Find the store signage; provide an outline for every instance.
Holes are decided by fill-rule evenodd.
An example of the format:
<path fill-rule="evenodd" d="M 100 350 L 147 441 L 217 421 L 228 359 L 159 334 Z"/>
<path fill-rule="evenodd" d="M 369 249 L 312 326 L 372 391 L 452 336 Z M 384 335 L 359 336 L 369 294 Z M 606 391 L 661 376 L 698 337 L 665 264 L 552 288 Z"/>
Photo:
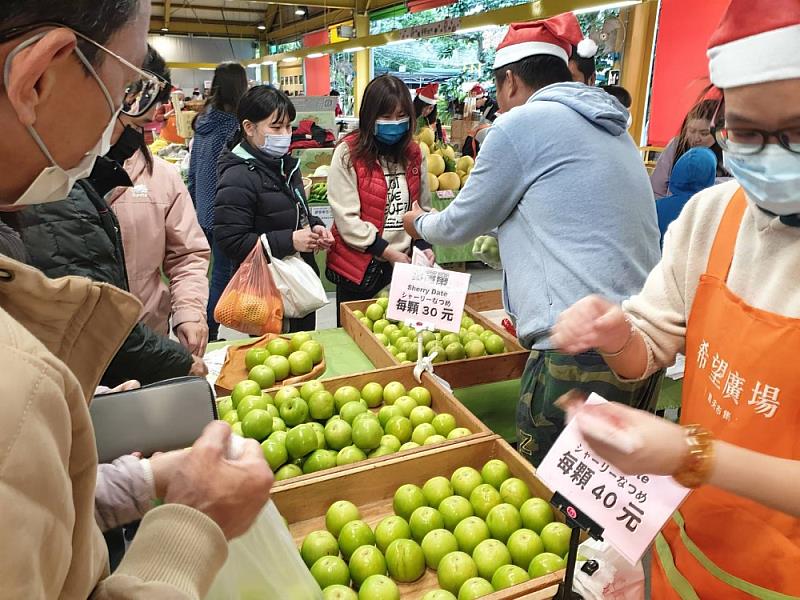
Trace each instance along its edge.
<path fill-rule="evenodd" d="M 417 39 L 455 33 L 460 28 L 461 18 L 448 18 L 442 21 L 408 28 L 399 31 L 399 40 L 406 40 Z"/>
<path fill-rule="evenodd" d="M 441 269 L 396 263 L 393 272 L 387 314 L 388 318 L 403 322 L 411 322 L 454 333 L 459 331 L 469 285 L 470 275 Z"/>
<path fill-rule="evenodd" d="M 617 69 L 613 69 L 609 71 L 607 85 L 619 85 L 621 75 L 621 71 Z"/>
<path fill-rule="evenodd" d="M 325 225 L 326 228 L 329 229 L 333 226 L 334 220 L 331 207 L 328 205 L 316 205 L 312 204 L 310 207 L 310 211 L 312 215 L 321 219 Z"/>
<path fill-rule="evenodd" d="M 671 477 L 647 475 L 630 476 L 598 457 L 590 449 L 573 419 L 564 430 L 537 469 L 537 476 L 552 490 L 561 494 L 596 523 L 604 529 L 603 537 L 631 564 L 637 563 L 666 522 L 687 496 L 689 490 L 676 483 Z M 595 393 L 587 399 L 587 404 L 600 404 L 608 402 Z"/>

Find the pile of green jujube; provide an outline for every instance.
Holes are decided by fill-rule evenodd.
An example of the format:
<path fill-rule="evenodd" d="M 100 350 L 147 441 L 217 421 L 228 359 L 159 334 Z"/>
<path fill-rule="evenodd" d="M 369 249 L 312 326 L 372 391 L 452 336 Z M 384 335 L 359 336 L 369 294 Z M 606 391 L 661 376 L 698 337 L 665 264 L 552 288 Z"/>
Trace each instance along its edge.
<path fill-rule="evenodd" d="M 309 203 L 327 203 L 327 184 L 323 183 L 319 183 L 312 186 L 310 194 L 308 200 Z"/>
<path fill-rule="evenodd" d="M 470 429 L 459 427 L 453 414 L 435 411 L 431 408 L 432 394 L 426 387 L 418 386 L 408 390 L 401 382 L 393 381 L 384 386 L 376 382 L 369 382 L 360 389 L 349 385 L 341 386 L 332 393 L 318 380 L 308 381 L 299 388 L 285 385 L 271 396 L 252 380 L 245 380 L 236 385 L 230 397 L 220 398 L 217 405 L 219 417 L 231 425 L 235 433 L 261 442 L 264 455 L 275 475 L 277 481 L 371 458 L 471 435 Z"/>
<path fill-rule="evenodd" d="M 345 499 L 333 503 L 326 512 L 326 529 L 309 533 L 301 544 L 301 556 L 323 591 L 325 600 L 400 600 L 398 584 L 416 582 L 430 569 L 436 572 L 439 588 L 426 593 L 421 600 L 473 600 L 564 568 L 571 532 L 568 526 L 555 520 L 551 505 L 543 499 L 533 497 L 526 483 L 512 475 L 506 463 L 493 458 L 485 464 L 480 472 L 471 467 L 457 468 L 449 479 L 442 476 L 432 477 L 421 487 L 409 483 L 397 489 L 393 498 L 393 515 L 383 518 L 373 530 L 362 518 L 359 508 Z"/>

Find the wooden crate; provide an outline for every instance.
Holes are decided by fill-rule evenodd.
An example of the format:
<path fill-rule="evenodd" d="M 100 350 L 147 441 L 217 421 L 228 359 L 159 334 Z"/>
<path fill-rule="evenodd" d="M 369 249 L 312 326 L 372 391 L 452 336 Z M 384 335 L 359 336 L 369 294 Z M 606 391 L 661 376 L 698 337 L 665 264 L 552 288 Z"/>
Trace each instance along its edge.
<path fill-rule="evenodd" d="M 490 311 L 494 310 L 503 309 L 502 291 L 498 289 L 485 291 L 471 292 L 467 294 L 466 302 L 466 306 L 478 312 Z"/>
<path fill-rule="evenodd" d="M 502 337 L 509 351 L 503 354 L 445 362 L 434 365 L 435 372 L 454 388 L 462 388 L 487 383 L 517 379 L 522 375 L 529 354 L 509 332 L 491 321 L 470 306 L 465 306 L 464 313 L 486 329 L 490 329 Z M 364 312 L 373 300 L 347 302 L 340 305 L 342 326 L 376 367 L 385 367 L 397 365 L 398 361 L 377 339 L 374 335 L 353 313 L 357 310 Z"/>
<path fill-rule="evenodd" d="M 494 436 L 493 432 L 464 406 L 452 393 L 444 388 L 425 372 L 422 377 L 422 383 L 417 382 L 413 374 L 413 365 L 403 365 L 378 370 L 319 380 L 331 394 L 341 387 L 348 385 L 361 389 L 369 382 L 376 382 L 384 386 L 391 381 L 398 381 L 408 389 L 420 385 L 431 391 L 432 401 L 431 408 L 437 413 L 451 413 L 455 418 L 457 427 L 465 427 L 471 431 L 472 435 L 440 443 L 433 446 L 425 446 L 415 449 L 406 450 L 383 457 L 370 458 L 355 464 L 341 466 L 277 482 L 275 485 L 280 487 L 288 483 L 308 482 L 322 476 L 340 476 L 357 466 L 373 464 L 390 458 L 411 456 L 434 447 L 438 449 L 455 445 L 463 441 Z M 276 393 L 281 387 L 275 387 L 266 391 L 271 394 Z"/>
<path fill-rule="evenodd" d="M 289 522 L 289 528 L 299 548 L 307 533 L 325 528 L 325 514 L 329 506 L 337 500 L 349 500 L 358 506 L 364 519 L 373 529 L 381 519 L 393 513 L 392 502 L 396 489 L 407 482 L 421 486 L 432 477 L 441 475 L 449 478 L 453 471 L 462 466 L 470 466 L 479 470 L 489 460 L 495 458 L 505 461 L 514 475 L 527 483 L 533 495 L 549 500 L 552 494 L 535 475 L 535 469 L 498 436 L 463 441 L 445 449 L 432 448 L 408 457 L 388 457 L 379 463 L 358 465 L 343 476 L 321 476 L 310 485 L 291 481 L 273 491 L 272 497 L 282 515 Z M 522 598 L 548 598 L 564 575 L 563 570 L 487 596 L 487 600 L 508 600 Z M 398 584 L 402 599 L 417 600 L 430 590 L 439 588 L 436 573 L 429 568 L 421 579 L 411 584 Z M 562 515 L 556 511 L 556 517 L 563 521 Z"/>

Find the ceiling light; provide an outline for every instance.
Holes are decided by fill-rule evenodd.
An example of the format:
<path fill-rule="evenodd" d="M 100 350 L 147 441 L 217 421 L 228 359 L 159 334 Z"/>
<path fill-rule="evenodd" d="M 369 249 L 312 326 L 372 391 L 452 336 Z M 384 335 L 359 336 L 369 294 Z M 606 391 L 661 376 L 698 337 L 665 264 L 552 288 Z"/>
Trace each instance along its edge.
<path fill-rule="evenodd" d="M 325 53 L 319 52 L 308 54 L 306 58 L 312 59 L 319 58 L 325 56 Z"/>
<path fill-rule="evenodd" d="M 289 57 L 282 59 L 281 63 L 289 63 L 297 61 L 299 59 L 296 57 Z"/>
<path fill-rule="evenodd" d="M 213 67 L 199 67 L 199 70 L 204 71 L 213 71 L 216 69 Z"/>
<path fill-rule="evenodd" d="M 344 53 L 351 53 L 365 50 L 366 48 L 362 46 L 358 46 L 356 47 L 348 48 L 343 50 Z"/>
<path fill-rule="evenodd" d="M 169 28 L 165 26 L 163 28 L 162 26 L 160 30 L 163 32 L 168 32 L 169 30 Z"/>
<path fill-rule="evenodd" d="M 257 29 L 261 31 L 265 31 L 267 28 L 265 24 L 261 23 L 262 24 L 257 25 Z"/>
<path fill-rule="evenodd" d="M 260 64 L 258 63 L 251 63 L 246 66 L 249 68 L 256 68 L 260 66 Z"/>
<path fill-rule="evenodd" d="M 307 13 L 307 9 L 303 7 L 299 7 L 295 9 L 295 15 L 298 16 L 305 16 Z"/>
<path fill-rule="evenodd" d="M 619 8 L 622 8 L 642 3 L 641 0 L 624 0 L 616 2 L 589 7 L 579 9 L 572 11 L 575 15 L 598 12 L 600 11 Z"/>
<path fill-rule="evenodd" d="M 276 63 L 276 62 L 271 60 L 267 60 L 260 63 L 264 66 L 268 66 L 275 65 Z"/>
<path fill-rule="evenodd" d="M 387 42 L 386 46 L 391 46 L 403 44 L 413 41 L 409 39 L 397 39 L 399 40 L 395 40 Z"/>

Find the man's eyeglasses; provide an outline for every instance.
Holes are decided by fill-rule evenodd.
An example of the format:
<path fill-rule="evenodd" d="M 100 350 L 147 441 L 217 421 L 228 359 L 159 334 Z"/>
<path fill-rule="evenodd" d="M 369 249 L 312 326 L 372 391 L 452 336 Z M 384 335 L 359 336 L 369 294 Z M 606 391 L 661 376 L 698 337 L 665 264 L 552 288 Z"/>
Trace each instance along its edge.
<path fill-rule="evenodd" d="M 147 113 L 157 102 L 167 84 L 163 79 L 136 66 L 117 54 L 78 31 L 68 26 L 54 22 L 47 22 L 43 23 L 33 24 L 8 29 L 0 32 L 0 44 L 7 42 L 17 37 L 42 28 L 62 28 L 70 30 L 83 41 L 112 57 L 132 72 L 134 76 L 131 81 L 126 87 L 125 98 L 123 105 L 122 112 L 133 117 L 138 117 Z M 82 63 L 86 61 L 81 52 Z"/>
<path fill-rule="evenodd" d="M 794 154 L 800 154 L 800 127 L 771 131 L 750 128 L 728 127 L 722 122 L 718 124 L 718 118 L 721 102 L 712 118 L 711 132 L 722 149 L 727 150 L 743 155 L 754 155 L 760 153 L 772 139 L 776 140 L 781 147 Z"/>

